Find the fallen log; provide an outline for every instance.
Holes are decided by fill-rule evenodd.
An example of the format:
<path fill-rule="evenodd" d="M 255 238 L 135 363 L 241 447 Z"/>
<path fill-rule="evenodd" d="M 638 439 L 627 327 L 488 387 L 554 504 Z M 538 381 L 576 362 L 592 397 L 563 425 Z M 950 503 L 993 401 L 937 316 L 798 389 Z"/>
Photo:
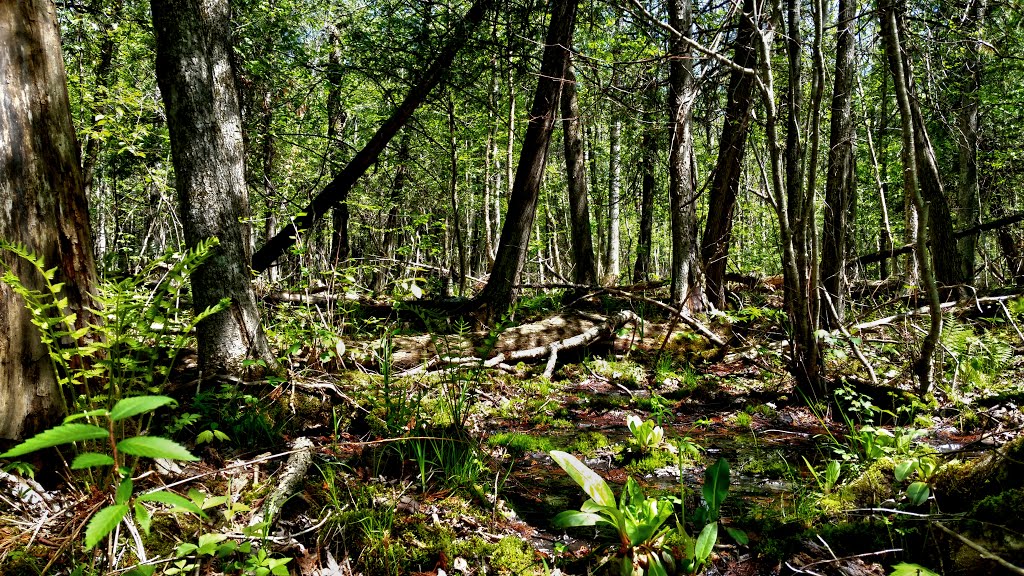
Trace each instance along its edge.
<path fill-rule="evenodd" d="M 260 510 L 252 516 L 249 525 L 256 526 L 267 522 L 272 523 L 276 520 L 281 509 L 289 497 L 296 492 L 307 473 L 313 459 L 313 442 L 305 437 L 300 437 L 294 441 L 291 454 L 285 464 L 281 478 L 273 492 L 265 500 Z M 264 529 L 269 533 L 269 525 Z"/>
<path fill-rule="evenodd" d="M 592 344 L 613 334 L 624 325 L 643 321 L 634 313 L 626 309 L 608 317 L 605 321 L 594 326 L 577 335 L 527 349 L 515 350 L 500 353 L 486 360 L 473 356 L 450 357 L 436 356 L 421 366 L 402 372 L 399 376 L 408 376 L 426 373 L 438 367 L 443 367 L 477 365 L 486 368 L 501 368 L 513 363 L 536 360 L 547 357 L 547 361 L 543 375 L 549 379 L 553 376 L 559 352 L 576 349 Z"/>

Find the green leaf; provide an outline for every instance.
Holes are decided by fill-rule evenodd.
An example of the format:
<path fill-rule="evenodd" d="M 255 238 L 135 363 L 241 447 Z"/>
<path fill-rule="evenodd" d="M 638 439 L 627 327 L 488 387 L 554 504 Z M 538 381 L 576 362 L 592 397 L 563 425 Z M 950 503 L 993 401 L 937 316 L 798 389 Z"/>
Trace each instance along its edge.
<path fill-rule="evenodd" d="M 553 518 L 552 522 L 555 528 L 564 528 L 586 526 L 592 526 L 606 519 L 598 514 L 571 510 L 567 510 L 560 513 Z"/>
<path fill-rule="evenodd" d="M 648 554 L 649 564 L 646 574 L 653 576 L 668 576 L 667 572 L 656 552 L 652 552 Z"/>
<path fill-rule="evenodd" d="M 915 459 L 909 459 L 901 462 L 895 466 L 894 473 L 897 480 L 901 482 L 905 480 L 915 469 L 917 463 Z"/>
<path fill-rule="evenodd" d="M 147 535 L 149 534 L 152 517 L 148 509 L 140 502 L 136 502 L 134 505 L 136 519 L 143 530 Z"/>
<path fill-rule="evenodd" d="M 116 505 L 108 506 L 100 510 L 91 518 L 86 529 L 85 538 L 86 550 L 90 550 L 115 528 L 129 511 L 128 505 L 124 504 Z"/>
<path fill-rule="evenodd" d="M 0 455 L 0 458 L 12 458 L 33 452 L 41 449 L 74 442 L 107 438 L 109 434 L 108 430 L 94 425 L 72 423 L 61 425 L 43 432 L 29 439 Z"/>
<path fill-rule="evenodd" d="M 152 436 L 138 436 L 124 439 L 117 444 L 118 451 L 129 455 L 152 458 L 165 458 L 175 460 L 197 461 L 200 459 L 193 455 L 185 448 L 176 442 L 165 438 Z"/>
<path fill-rule="evenodd" d="M 907 496 L 913 505 L 918 506 L 927 501 L 930 495 L 930 489 L 927 483 L 918 481 L 911 484 L 907 489 Z"/>
<path fill-rule="evenodd" d="M 717 522 L 711 522 L 704 527 L 696 540 L 695 551 L 695 560 L 701 564 L 705 562 L 710 555 L 717 540 L 718 526 Z"/>
<path fill-rule="evenodd" d="M 70 415 L 64 419 L 64 423 L 68 423 L 79 419 L 86 418 L 90 418 L 107 414 L 107 410 L 103 409 L 98 409 L 84 412 Z"/>
<path fill-rule="evenodd" d="M 601 477 L 572 455 L 559 451 L 553 451 L 549 453 L 552 458 L 577 484 L 581 486 L 585 493 L 600 505 L 613 508 L 616 506 L 614 494 L 611 489 Z"/>
<path fill-rule="evenodd" d="M 166 396 L 139 396 L 135 397 L 124 398 L 117 402 L 110 412 L 109 417 L 112 421 L 119 421 L 134 416 L 152 411 L 164 405 L 175 403 L 175 400 Z"/>
<path fill-rule="evenodd" d="M 744 531 L 726 526 L 723 526 L 730 537 L 740 545 L 746 545 L 749 543 L 749 539 L 747 535 Z"/>
<path fill-rule="evenodd" d="M 110 455 L 99 453 L 87 452 L 77 455 L 70 466 L 74 470 L 113 465 L 116 463 Z"/>
<path fill-rule="evenodd" d="M 143 502 L 158 502 L 168 504 L 205 518 L 206 516 L 196 503 L 186 498 L 171 492 L 162 490 L 141 495 L 136 500 Z"/>
<path fill-rule="evenodd" d="M 127 504 L 134 490 L 133 483 L 130 477 L 127 478 L 124 478 L 118 487 L 115 496 L 115 504 Z"/>
<path fill-rule="evenodd" d="M 728 461 L 724 458 L 720 458 L 714 465 L 708 467 L 705 473 L 705 481 L 702 488 L 702 492 L 713 518 L 710 519 L 717 519 L 718 512 L 722 502 L 726 499 L 729 489 L 730 473 Z"/>
<path fill-rule="evenodd" d="M 153 565 L 142 565 L 138 566 L 125 574 L 125 576 L 152 576 L 155 572 L 157 567 L 154 563 Z"/>
<path fill-rule="evenodd" d="M 939 574 L 917 564 L 905 563 L 901 563 L 894 566 L 890 576 L 939 576 Z"/>

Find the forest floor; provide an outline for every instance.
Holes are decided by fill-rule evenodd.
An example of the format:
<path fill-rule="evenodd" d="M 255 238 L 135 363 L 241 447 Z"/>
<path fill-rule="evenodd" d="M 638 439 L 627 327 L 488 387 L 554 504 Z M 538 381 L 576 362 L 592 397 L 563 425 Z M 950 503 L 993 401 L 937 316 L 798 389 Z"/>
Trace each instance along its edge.
<path fill-rule="evenodd" d="M 542 376 L 546 360 L 485 368 L 482 361 L 441 362 L 445 358 L 488 357 L 571 338 L 631 304 L 624 300 L 595 301 L 587 313 L 575 314 L 542 297 L 519 309 L 519 331 L 476 333 L 442 319 L 430 327 L 365 321 L 342 340 L 326 325 L 303 324 L 298 309 L 322 318 L 312 307 L 281 304 L 273 340 L 288 343 L 289 378 L 252 383 L 227 381 L 197 385 L 180 372 L 179 409 L 154 421 L 153 429 L 192 447 L 199 462 L 164 463 L 134 471 L 136 494 L 162 486 L 194 501 L 207 517 L 156 505 L 148 534 L 126 519 L 99 547 L 83 552 L 82 539 L 89 517 L 111 497 L 94 483 L 36 460 L 38 484 L 7 473 L 0 528 L 0 570 L 4 574 L 121 574 L 145 564 L 162 574 L 620 574 L 624 555 L 656 575 L 661 565 L 668 574 L 917 574 L 920 566 L 941 574 L 1021 573 L 1024 551 L 1024 444 L 1019 404 L 1024 397 L 1024 355 L 1015 312 L 950 312 L 934 392 L 916 395 L 908 364 L 917 347 L 913 316 L 857 331 L 852 341 L 840 334 L 822 334 L 832 397 L 808 400 L 796 392 L 784 368 L 780 313 L 769 298 L 707 322 L 730 343 L 724 350 L 649 308 L 632 310 L 649 321 L 632 322 L 587 347 L 562 352 L 551 379 Z M 609 483 L 630 526 L 624 540 L 608 527 L 555 527 L 554 516 L 580 507 L 597 493 L 592 481 L 585 492 L 551 457 L 553 450 L 571 454 Z M 851 343 L 863 353 L 878 382 L 855 356 Z"/>

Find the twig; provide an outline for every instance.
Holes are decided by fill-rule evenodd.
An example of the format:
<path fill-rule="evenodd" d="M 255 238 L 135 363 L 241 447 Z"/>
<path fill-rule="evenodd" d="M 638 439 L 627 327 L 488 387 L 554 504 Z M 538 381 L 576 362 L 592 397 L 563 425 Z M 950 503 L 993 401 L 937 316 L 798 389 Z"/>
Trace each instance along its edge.
<path fill-rule="evenodd" d="M 972 549 L 979 553 L 981 558 L 994 561 L 1011 572 L 1024 576 L 1024 568 L 1019 567 L 1007 561 L 1001 557 L 991 552 L 985 548 L 962 535 L 950 529 L 939 521 L 935 521 L 934 525 L 944 532 L 956 538 Z"/>
<path fill-rule="evenodd" d="M 822 288 L 822 292 L 836 322 L 841 332 L 846 338 L 852 349 L 856 357 L 867 370 L 869 374 L 872 384 L 877 386 L 878 382 L 876 374 L 872 366 L 862 352 L 847 328 L 842 323 L 828 290 Z"/>
<path fill-rule="evenodd" d="M 893 548 L 878 551 L 870 552 L 848 556 L 837 558 L 833 555 L 832 559 L 819 560 L 805 565 L 797 569 L 787 563 L 787 566 L 799 572 L 803 572 L 807 568 L 822 564 L 830 564 L 842 561 L 856 559 L 865 557 L 881 555 L 893 553 L 902 552 L 903 548 Z M 830 546 L 828 549 L 830 553 L 832 552 Z"/>

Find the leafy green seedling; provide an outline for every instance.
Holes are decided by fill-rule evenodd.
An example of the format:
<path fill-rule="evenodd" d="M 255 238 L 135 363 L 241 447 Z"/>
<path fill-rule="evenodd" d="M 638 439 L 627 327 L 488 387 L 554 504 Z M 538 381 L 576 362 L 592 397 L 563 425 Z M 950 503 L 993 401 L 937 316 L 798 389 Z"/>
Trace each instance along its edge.
<path fill-rule="evenodd" d="M 664 431 L 662 427 L 657 425 L 651 420 L 643 421 L 638 417 L 630 414 L 627 418 L 627 426 L 633 436 L 633 440 L 640 452 L 646 454 L 661 446 L 664 440 Z"/>

